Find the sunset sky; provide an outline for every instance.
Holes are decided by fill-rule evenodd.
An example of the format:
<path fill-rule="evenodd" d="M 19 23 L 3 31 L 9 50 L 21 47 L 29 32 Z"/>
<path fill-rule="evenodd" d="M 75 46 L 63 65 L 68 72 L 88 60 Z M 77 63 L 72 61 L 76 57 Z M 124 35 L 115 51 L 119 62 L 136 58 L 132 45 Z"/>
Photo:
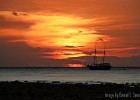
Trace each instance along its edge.
<path fill-rule="evenodd" d="M 84 66 L 92 61 L 93 57 L 94 49 L 95 42 L 97 42 L 98 55 L 101 56 L 103 45 L 104 43 L 107 48 L 107 61 L 111 62 L 113 66 L 120 67 L 118 66 L 123 66 L 130 67 L 128 66 L 136 67 L 140 67 L 140 0 L 0 0 L 0 67 L 8 67 L 12 66 L 21 67 L 31 66 L 36 67 L 40 66 L 41 67 L 80 67 Z M 100 37 L 104 41 L 97 41 Z"/>

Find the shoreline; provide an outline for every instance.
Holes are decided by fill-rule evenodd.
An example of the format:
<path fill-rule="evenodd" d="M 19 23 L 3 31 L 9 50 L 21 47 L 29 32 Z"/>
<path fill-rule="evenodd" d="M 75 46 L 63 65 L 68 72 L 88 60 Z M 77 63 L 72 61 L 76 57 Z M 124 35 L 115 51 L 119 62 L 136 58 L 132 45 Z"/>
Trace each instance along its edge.
<path fill-rule="evenodd" d="M 140 83 L 128 83 L 124 84 L 110 83 L 90 84 L 76 83 L 70 82 L 66 82 L 62 83 L 58 81 L 54 81 L 46 83 L 40 81 L 34 82 L 30 82 L 26 81 L 22 82 L 18 81 L 1 81 L 0 84 L 0 94 L 1 100 L 105 100 L 113 100 L 111 99 L 120 100 L 136 100 L 140 99 Z"/>
<path fill-rule="evenodd" d="M 140 83 L 130 82 L 123 82 L 117 83 L 113 82 L 109 82 L 95 81 L 83 81 L 85 82 L 77 81 L 56 81 L 42 80 L 30 80 L 32 81 L 26 80 L 18 80 L 10 81 L 6 80 L 8 81 L 0 81 L 0 83 L 17 83 L 15 82 L 20 83 L 37 83 L 52 84 L 74 84 L 72 85 L 76 84 L 91 85 L 104 84 L 102 85 L 109 84 L 124 85 L 133 85 L 140 86 Z"/>

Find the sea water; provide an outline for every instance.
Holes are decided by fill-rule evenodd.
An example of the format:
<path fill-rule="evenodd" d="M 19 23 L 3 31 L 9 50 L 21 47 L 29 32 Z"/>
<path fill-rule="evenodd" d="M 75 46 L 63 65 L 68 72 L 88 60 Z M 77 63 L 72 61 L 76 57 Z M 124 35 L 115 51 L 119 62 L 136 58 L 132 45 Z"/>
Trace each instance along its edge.
<path fill-rule="evenodd" d="M 61 67 L 55 68 L 33 68 L 27 67 L 25 68 L 0 68 L 0 81 L 16 81 L 14 80 L 23 81 L 37 81 L 50 82 L 54 81 L 65 82 L 73 82 L 90 83 L 98 83 L 103 82 L 120 83 L 140 83 L 140 68 L 113 68 L 110 70 L 90 70 L 87 68 L 59 68 Z"/>

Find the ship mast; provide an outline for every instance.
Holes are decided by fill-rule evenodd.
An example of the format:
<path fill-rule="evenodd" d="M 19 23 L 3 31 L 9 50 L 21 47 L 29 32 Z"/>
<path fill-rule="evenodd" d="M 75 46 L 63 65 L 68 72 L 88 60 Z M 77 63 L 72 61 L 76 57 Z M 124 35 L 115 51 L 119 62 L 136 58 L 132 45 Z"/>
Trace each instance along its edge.
<path fill-rule="evenodd" d="M 97 53 L 96 48 L 96 41 L 95 43 L 95 49 L 94 53 L 95 51 L 94 58 L 94 65 L 97 64 L 97 60 L 96 53 Z"/>
<path fill-rule="evenodd" d="M 103 59 L 102 63 L 104 64 L 105 63 L 106 51 L 106 46 L 104 40 L 101 38 L 100 37 L 97 41 L 102 41 L 104 48 L 103 46 L 104 51 L 103 52 L 103 56 L 102 61 Z M 95 43 L 95 52 L 94 61 L 94 65 L 99 63 L 96 61 L 98 61 L 97 58 L 96 53 L 97 55 L 96 45 L 96 41 Z"/>
<path fill-rule="evenodd" d="M 106 49 L 105 51 L 106 47 L 104 43 L 104 54 L 103 59 L 103 63 L 105 63 L 105 61 Z"/>

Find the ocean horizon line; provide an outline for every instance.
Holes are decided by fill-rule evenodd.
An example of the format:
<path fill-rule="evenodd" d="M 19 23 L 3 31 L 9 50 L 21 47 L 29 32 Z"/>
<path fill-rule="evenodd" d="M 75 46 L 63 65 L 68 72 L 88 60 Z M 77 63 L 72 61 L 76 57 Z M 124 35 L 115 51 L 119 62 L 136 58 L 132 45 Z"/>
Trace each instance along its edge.
<path fill-rule="evenodd" d="M 86 67 L 59 67 L 61 66 L 55 67 L 51 67 L 47 66 L 49 67 L 45 66 L 23 66 L 25 67 L 21 66 L 5 66 L 3 67 L 4 66 L 0 67 L 1 68 L 68 68 L 72 69 L 79 68 L 88 68 Z M 131 66 L 127 67 L 129 66 L 125 67 L 124 66 L 120 67 L 121 66 L 118 67 L 112 66 L 112 68 L 136 68 L 140 68 L 140 65 L 139 67 L 137 66 L 133 67 Z"/>

